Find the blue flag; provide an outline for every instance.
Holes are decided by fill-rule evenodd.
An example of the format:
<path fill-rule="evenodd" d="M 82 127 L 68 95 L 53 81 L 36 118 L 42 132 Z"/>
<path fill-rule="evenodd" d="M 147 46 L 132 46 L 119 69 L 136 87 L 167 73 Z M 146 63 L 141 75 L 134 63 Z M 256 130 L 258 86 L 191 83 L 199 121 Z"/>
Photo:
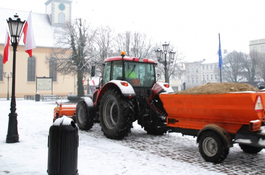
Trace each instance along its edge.
<path fill-rule="evenodd" d="M 219 35 L 219 49 L 218 53 L 219 57 L 219 69 L 221 69 L 222 65 L 222 56 L 221 45 L 220 36 L 220 32 Z"/>

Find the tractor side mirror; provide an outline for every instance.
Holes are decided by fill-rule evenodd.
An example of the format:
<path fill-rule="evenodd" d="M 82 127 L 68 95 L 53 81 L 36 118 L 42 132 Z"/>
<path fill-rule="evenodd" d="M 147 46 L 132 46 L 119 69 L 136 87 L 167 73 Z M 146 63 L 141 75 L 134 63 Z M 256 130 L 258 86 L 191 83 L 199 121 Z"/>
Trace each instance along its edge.
<path fill-rule="evenodd" d="M 91 75 L 92 77 L 95 76 L 95 66 L 92 66 L 91 71 Z"/>

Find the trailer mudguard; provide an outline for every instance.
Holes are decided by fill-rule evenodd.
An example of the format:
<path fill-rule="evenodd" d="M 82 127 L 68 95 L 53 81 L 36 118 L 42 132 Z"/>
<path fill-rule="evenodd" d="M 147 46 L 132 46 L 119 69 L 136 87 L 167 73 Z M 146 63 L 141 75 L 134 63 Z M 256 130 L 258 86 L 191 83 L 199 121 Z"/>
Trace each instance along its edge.
<path fill-rule="evenodd" d="M 230 136 L 227 131 L 223 128 L 217 125 L 213 124 L 209 124 L 205 126 L 204 125 L 203 129 L 200 130 L 197 136 L 197 144 L 199 141 L 200 137 L 203 132 L 208 131 L 213 131 L 217 133 L 222 139 L 227 147 L 228 148 L 233 146 L 233 144 Z"/>

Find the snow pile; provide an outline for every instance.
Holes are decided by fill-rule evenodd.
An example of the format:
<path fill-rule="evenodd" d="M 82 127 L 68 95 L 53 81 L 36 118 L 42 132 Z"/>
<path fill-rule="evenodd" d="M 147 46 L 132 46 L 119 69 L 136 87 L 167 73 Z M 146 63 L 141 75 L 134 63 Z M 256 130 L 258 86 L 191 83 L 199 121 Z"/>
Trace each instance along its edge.
<path fill-rule="evenodd" d="M 71 118 L 64 116 L 63 117 L 56 119 L 54 123 L 53 124 L 54 126 L 67 125 L 76 125 L 72 123 L 74 122 Z"/>

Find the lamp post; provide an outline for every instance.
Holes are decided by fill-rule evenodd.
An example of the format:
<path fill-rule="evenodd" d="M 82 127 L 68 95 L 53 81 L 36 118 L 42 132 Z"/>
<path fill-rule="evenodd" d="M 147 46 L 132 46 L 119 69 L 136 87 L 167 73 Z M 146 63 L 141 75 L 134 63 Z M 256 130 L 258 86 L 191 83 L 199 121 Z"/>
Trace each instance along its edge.
<path fill-rule="evenodd" d="M 12 76 L 12 72 L 10 72 L 10 75 L 8 73 L 4 72 L 4 77 L 7 78 L 7 100 L 9 100 L 9 79 L 13 77 L 10 77 Z"/>
<path fill-rule="evenodd" d="M 172 63 L 174 59 L 175 55 L 175 52 L 171 50 L 172 51 L 168 51 L 169 47 L 169 43 L 164 42 L 166 43 L 162 44 L 163 50 L 162 50 L 158 48 L 155 52 L 156 52 L 156 56 L 158 60 L 158 62 L 162 63 L 164 65 L 165 77 L 165 82 L 168 83 L 169 83 L 168 68 L 168 64 Z M 169 60 L 167 60 L 167 53 L 169 53 Z M 163 57 L 164 54 L 164 60 L 162 59 Z"/>
<path fill-rule="evenodd" d="M 15 89 L 15 85 L 16 65 L 16 55 L 17 45 L 18 45 L 21 34 L 22 29 L 25 22 L 26 21 L 21 21 L 17 14 L 15 14 L 13 19 L 11 18 L 10 17 L 7 21 L 9 28 L 11 38 L 11 42 L 13 47 L 13 67 L 12 82 L 12 86 L 11 105 L 10 109 L 9 118 L 8 131 L 6 139 L 6 143 L 14 143 L 19 141 L 19 138 L 17 128 L 17 117 L 16 108 Z"/>

